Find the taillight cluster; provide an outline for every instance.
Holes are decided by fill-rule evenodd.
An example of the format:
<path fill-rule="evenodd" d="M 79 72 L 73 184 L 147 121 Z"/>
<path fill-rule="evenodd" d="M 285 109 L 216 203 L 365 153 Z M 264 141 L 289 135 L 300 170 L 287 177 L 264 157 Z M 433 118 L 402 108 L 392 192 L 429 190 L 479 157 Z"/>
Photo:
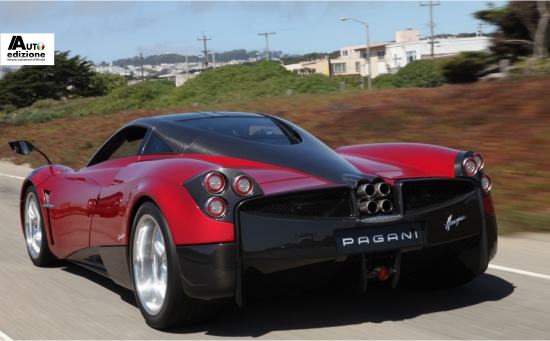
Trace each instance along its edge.
<path fill-rule="evenodd" d="M 203 184 L 205 189 L 212 194 L 221 194 L 227 190 L 227 182 L 224 175 L 218 172 L 210 172 L 205 175 L 203 179 Z M 228 204 L 224 198 L 218 196 L 214 196 L 207 199 L 204 204 L 204 210 L 211 218 L 221 218 L 227 214 L 227 208 Z M 252 179 L 248 176 L 244 175 L 239 175 L 234 177 L 231 183 L 231 187 L 234 192 L 235 193 L 240 196 L 247 196 L 252 193 L 254 186 Z"/>
<path fill-rule="evenodd" d="M 463 169 L 466 175 L 471 177 L 475 176 L 478 172 L 482 172 L 484 165 L 484 159 L 480 153 L 473 153 L 473 156 L 465 158 L 463 162 Z M 481 185 L 483 190 L 487 193 L 491 190 L 492 182 L 489 176 L 483 173 L 480 178 Z"/>

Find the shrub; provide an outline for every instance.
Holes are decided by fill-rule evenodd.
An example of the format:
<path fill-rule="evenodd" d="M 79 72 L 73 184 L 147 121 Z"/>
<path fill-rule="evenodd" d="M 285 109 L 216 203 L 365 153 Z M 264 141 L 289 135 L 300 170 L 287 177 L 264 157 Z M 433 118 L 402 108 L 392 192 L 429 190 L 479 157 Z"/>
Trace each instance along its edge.
<path fill-rule="evenodd" d="M 3 113 L 9 114 L 17 110 L 17 107 L 13 105 L 9 104 L 0 107 L 0 111 L 5 112 Z"/>
<path fill-rule="evenodd" d="M 314 94 L 334 92 L 339 90 L 339 82 L 343 80 L 339 77 L 330 77 L 320 74 L 312 74 L 310 75 L 304 76 L 297 79 L 294 84 L 293 89 L 297 93 L 301 93 Z"/>
<path fill-rule="evenodd" d="M 175 87 L 173 82 L 163 80 L 161 81 L 145 81 L 129 86 L 125 86 L 114 89 L 110 94 L 100 97 L 77 110 L 71 115 L 76 116 L 80 116 L 92 114 L 99 114 L 147 108 L 159 108 L 168 106 L 159 99 L 164 96 L 171 94 Z"/>
<path fill-rule="evenodd" d="M 423 88 L 432 87 L 437 87 L 443 85 L 445 81 L 438 68 L 435 61 L 429 60 L 417 60 L 407 64 L 407 65 L 399 70 L 392 78 L 392 82 L 395 87 L 402 88 L 419 87 Z"/>
<path fill-rule="evenodd" d="M 279 64 L 268 62 L 263 62 L 254 66 L 238 65 L 231 65 L 209 70 L 188 81 L 181 87 L 176 89 L 173 94 L 168 100 L 171 105 L 192 105 L 193 103 L 210 104 L 261 97 L 278 96 L 285 94 L 287 89 L 291 89 L 298 77 L 292 72 L 287 70 Z"/>
<path fill-rule="evenodd" d="M 41 111 L 37 111 L 29 115 L 27 119 L 28 123 L 33 124 L 42 123 L 50 121 L 50 120 L 62 117 L 65 113 L 62 111 L 47 110 L 43 110 Z"/>
<path fill-rule="evenodd" d="M 375 89 L 380 89 L 395 88 L 395 86 L 393 83 L 393 74 L 389 73 L 385 74 L 383 74 L 376 77 L 372 80 L 372 87 Z"/>
<path fill-rule="evenodd" d="M 441 73 L 445 78 L 448 83 L 469 83 L 477 81 L 477 73 L 484 69 L 488 64 L 488 59 L 486 53 L 482 52 L 461 52 L 458 56 L 444 60 L 440 62 Z"/>
<path fill-rule="evenodd" d="M 59 118 L 64 115 L 64 111 L 44 110 L 33 110 L 29 108 L 24 108 L 26 109 L 21 109 L 11 114 L 6 114 L 0 115 L 0 123 L 12 124 L 17 126 L 25 124 L 35 124 L 47 122 L 53 119 Z"/>

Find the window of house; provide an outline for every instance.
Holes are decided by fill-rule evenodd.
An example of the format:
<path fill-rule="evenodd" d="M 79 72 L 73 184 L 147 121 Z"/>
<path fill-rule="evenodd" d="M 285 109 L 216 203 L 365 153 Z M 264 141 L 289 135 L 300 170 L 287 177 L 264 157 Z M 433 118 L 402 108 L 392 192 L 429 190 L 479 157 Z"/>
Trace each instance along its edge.
<path fill-rule="evenodd" d="M 347 50 L 343 50 L 342 53 L 343 56 L 347 56 L 348 55 L 348 51 Z"/>
<path fill-rule="evenodd" d="M 355 65 L 355 70 L 356 72 L 360 72 L 361 68 L 360 62 L 356 62 Z"/>
<path fill-rule="evenodd" d="M 385 58 L 385 50 L 381 50 L 377 51 L 378 60 L 384 60 Z"/>
<path fill-rule="evenodd" d="M 337 73 L 342 73 L 346 71 L 346 63 L 333 63 L 335 64 L 331 64 L 332 72 Z"/>
<path fill-rule="evenodd" d="M 408 51 L 407 54 L 407 60 L 408 62 L 412 62 L 412 61 L 416 60 L 416 51 Z"/>
<path fill-rule="evenodd" d="M 367 53 L 365 53 L 367 52 L 363 53 L 363 58 L 368 59 Z"/>

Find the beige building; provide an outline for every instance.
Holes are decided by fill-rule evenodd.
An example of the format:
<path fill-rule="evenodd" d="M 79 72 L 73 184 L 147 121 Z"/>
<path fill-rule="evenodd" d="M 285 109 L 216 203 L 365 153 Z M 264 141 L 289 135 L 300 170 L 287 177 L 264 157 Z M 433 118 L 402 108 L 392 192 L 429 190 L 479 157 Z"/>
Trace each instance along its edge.
<path fill-rule="evenodd" d="M 349 46 L 340 48 L 340 58 L 335 60 L 331 60 L 332 67 L 334 75 L 357 75 L 368 76 L 367 53 L 366 44 Z M 419 30 L 406 29 L 401 31 L 396 31 L 396 41 L 392 42 L 374 43 L 369 44 L 371 77 L 374 78 L 381 74 L 389 73 L 388 56 L 386 56 L 387 47 L 394 44 L 412 42 L 419 40 Z"/>
<path fill-rule="evenodd" d="M 298 74 L 307 73 L 311 70 L 313 70 L 313 73 L 319 73 L 330 77 L 330 68 L 328 59 L 323 59 L 321 60 L 309 61 L 305 61 L 295 64 L 283 65 L 287 70 L 292 71 Z"/>
<path fill-rule="evenodd" d="M 419 30 L 406 29 L 396 32 L 396 40 L 391 42 L 373 43 L 369 44 L 371 77 L 374 78 L 381 74 L 394 73 L 413 60 L 431 58 L 431 40 L 419 40 Z M 299 73 L 312 70 L 316 73 L 320 73 L 329 76 L 359 75 L 364 77 L 368 75 L 367 52 L 366 44 L 360 44 L 340 48 L 340 57 L 336 59 L 309 61 L 284 66 L 289 70 Z M 457 38 L 435 39 L 434 44 L 434 59 L 448 58 L 454 56 L 463 51 L 487 51 L 491 39 L 487 37 L 470 37 L 468 38 Z"/>
<path fill-rule="evenodd" d="M 350 46 L 340 48 L 340 58 L 329 60 L 327 59 L 301 62 L 296 64 L 284 65 L 286 69 L 300 74 L 309 71 L 314 70 L 314 72 L 329 76 L 354 75 L 360 75 L 364 77 L 368 75 L 368 69 L 366 61 L 366 44 L 361 44 Z M 396 32 L 396 42 L 391 42 L 373 43 L 369 44 L 371 69 L 371 77 L 373 78 L 381 74 L 388 73 L 389 67 L 386 55 L 387 47 L 393 44 L 418 41 L 419 30 L 406 29 L 406 30 Z"/>

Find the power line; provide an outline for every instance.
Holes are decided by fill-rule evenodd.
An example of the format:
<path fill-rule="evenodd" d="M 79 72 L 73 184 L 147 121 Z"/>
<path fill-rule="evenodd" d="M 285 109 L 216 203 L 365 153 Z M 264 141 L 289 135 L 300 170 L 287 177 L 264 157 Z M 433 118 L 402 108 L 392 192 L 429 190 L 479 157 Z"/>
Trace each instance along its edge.
<path fill-rule="evenodd" d="M 476 36 L 483 36 L 483 26 L 487 26 L 488 25 L 481 23 L 479 23 L 477 24 L 478 28 L 476 34 Z"/>
<path fill-rule="evenodd" d="M 268 36 L 272 34 L 276 34 L 276 32 L 266 32 L 264 33 L 258 33 L 258 35 L 264 35 L 266 40 L 266 59 L 268 62 L 269 58 L 269 51 Z"/>
<path fill-rule="evenodd" d="M 211 51 L 207 50 L 207 45 L 206 41 L 209 40 L 211 40 L 211 38 L 206 38 L 203 32 L 203 38 L 199 38 L 196 40 L 203 40 L 204 44 L 204 50 L 201 51 L 204 53 L 204 59 L 205 57 L 204 64 L 204 69 L 207 69 L 208 65 L 208 52 L 210 52 Z"/>
<path fill-rule="evenodd" d="M 439 0 L 436 4 L 431 0 L 429 0 L 429 4 L 424 4 L 420 3 L 420 6 L 429 6 L 430 10 L 430 22 L 429 27 L 430 25 L 431 52 L 431 59 L 434 60 L 434 39 L 433 30 L 434 26 L 433 17 L 433 6 L 439 6 Z"/>

